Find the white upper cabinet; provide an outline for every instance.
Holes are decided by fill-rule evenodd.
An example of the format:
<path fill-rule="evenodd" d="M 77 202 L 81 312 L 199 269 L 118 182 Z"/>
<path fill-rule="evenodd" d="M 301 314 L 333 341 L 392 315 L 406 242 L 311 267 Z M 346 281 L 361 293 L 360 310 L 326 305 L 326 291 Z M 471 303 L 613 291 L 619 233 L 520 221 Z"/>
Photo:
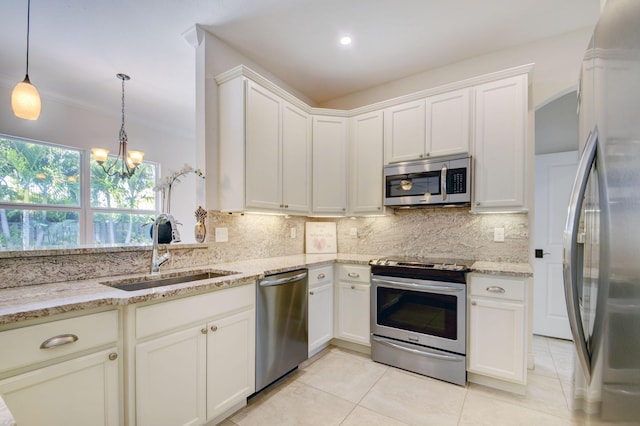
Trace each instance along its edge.
<path fill-rule="evenodd" d="M 468 153 L 470 136 L 470 88 L 465 88 L 394 106 L 385 109 L 385 164 L 455 154 Z"/>
<path fill-rule="evenodd" d="M 425 151 L 425 101 L 422 99 L 417 101 L 409 102 L 389 107 L 384 110 L 384 163 L 386 164 L 423 158 Z"/>
<path fill-rule="evenodd" d="M 302 213 L 306 214 L 310 211 L 311 203 L 312 168 L 311 162 L 312 158 L 311 132 L 312 120 L 308 114 L 287 102 L 283 102 L 282 110 L 282 202 L 287 213 Z"/>
<path fill-rule="evenodd" d="M 342 215 L 346 214 L 347 198 L 347 121 L 345 117 L 323 116 L 315 115 L 313 119 L 313 200 L 312 213 L 319 215 Z"/>
<path fill-rule="evenodd" d="M 525 74 L 475 86 L 475 132 L 473 153 L 475 172 L 475 181 L 472 207 L 474 211 L 519 210 L 526 210 L 525 201 L 526 164 L 525 155 L 527 120 L 527 75 Z"/>
<path fill-rule="evenodd" d="M 425 155 L 429 157 L 465 153 L 469 153 L 470 137 L 470 96 L 471 88 L 466 88 L 426 98 L 425 111 L 426 115 L 425 148 Z"/>
<path fill-rule="evenodd" d="M 349 214 L 353 215 L 374 214 L 382 214 L 383 208 L 383 111 L 375 111 L 350 118 L 349 145 Z"/>
<path fill-rule="evenodd" d="M 311 120 L 308 114 L 257 83 L 239 76 L 220 85 L 220 138 L 219 187 L 220 209 L 224 211 L 280 211 L 284 213 L 308 214 L 310 210 L 311 192 Z"/>

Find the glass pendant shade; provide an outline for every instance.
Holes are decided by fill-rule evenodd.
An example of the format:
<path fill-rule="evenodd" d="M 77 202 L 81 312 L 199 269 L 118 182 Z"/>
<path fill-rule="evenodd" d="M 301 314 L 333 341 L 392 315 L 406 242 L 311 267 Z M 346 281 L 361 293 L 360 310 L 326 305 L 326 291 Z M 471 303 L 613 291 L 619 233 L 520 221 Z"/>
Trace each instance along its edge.
<path fill-rule="evenodd" d="M 16 116 L 23 119 L 32 120 L 38 120 L 41 110 L 41 101 L 39 93 L 36 87 L 30 83 L 28 76 L 26 76 L 24 80 L 16 85 L 12 91 L 11 102 L 13 111 Z"/>

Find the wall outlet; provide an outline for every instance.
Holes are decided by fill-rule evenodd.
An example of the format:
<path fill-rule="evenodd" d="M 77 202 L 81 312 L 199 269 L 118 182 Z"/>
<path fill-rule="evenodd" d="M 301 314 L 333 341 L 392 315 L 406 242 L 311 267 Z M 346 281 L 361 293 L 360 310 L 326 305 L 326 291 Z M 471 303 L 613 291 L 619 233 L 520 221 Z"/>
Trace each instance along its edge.
<path fill-rule="evenodd" d="M 349 234 L 351 238 L 357 238 L 358 236 L 358 232 L 356 227 L 352 227 L 350 228 L 350 232 Z"/>
<path fill-rule="evenodd" d="M 503 228 L 494 228 L 494 242 L 504 242 L 505 234 L 505 229 Z"/>
<path fill-rule="evenodd" d="M 290 237 L 293 239 L 295 239 L 297 235 L 297 231 L 296 228 L 292 227 L 291 229 L 290 227 Z"/>
<path fill-rule="evenodd" d="M 215 242 L 228 242 L 228 228 L 215 228 Z"/>

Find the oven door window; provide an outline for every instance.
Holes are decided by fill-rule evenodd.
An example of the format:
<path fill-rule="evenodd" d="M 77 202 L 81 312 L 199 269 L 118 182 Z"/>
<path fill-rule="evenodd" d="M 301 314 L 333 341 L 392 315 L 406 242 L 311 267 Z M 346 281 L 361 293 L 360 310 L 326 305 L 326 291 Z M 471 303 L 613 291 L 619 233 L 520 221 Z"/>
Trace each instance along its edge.
<path fill-rule="evenodd" d="M 453 340 L 457 340 L 457 296 L 414 291 L 383 287 L 377 287 L 377 321 L 379 325 Z"/>
<path fill-rule="evenodd" d="M 424 194 L 438 195 L 441 187 L 440 180 L 441 174 L 439 170 L 435 172 L 429 172 L 410 174 L 387 176 L 386 181 L 386 197 L 424 196 Z"/>

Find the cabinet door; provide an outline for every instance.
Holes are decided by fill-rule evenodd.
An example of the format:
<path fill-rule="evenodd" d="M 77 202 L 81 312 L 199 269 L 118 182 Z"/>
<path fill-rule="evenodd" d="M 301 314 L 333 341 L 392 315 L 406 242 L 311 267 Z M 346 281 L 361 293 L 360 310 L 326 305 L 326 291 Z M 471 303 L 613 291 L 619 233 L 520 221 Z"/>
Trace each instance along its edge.
<path fill-rule="evenodd" d="M 311 356 L 320 348 L 325 344 L 330 341 L 333 336 L 333 283 L 332 282 L 313 288 L 309 290 L 308 309 L 308 336 L 309 356 Z"/>
<path fill-rule="evenodd" d="M 207 420 L 211 420 L 245 399 L 255 391 L 255 310 L 251 309 L 218 319 L 207 324 L 209 332 L 207 344 Z"/>
<path fill-rule="evenodd" d="M 246 207 L 262 209 L 279 210 L 282 198 L 281 189 L 280 113 L 281 99 L 276 95 L 252 82 L 247 81 L 245 120 L 245 174 L 246 178 L 245 187 L 245 201 Z"/>
<path fill-rule="evenodd" d="M 419 159 L 424 157 L 425 149 L 425 100 L 419 100 L 390 107 L 384 110 L 384 150 L 385 148 L 384 160 L 385 164 L 396 162 Z"/>
<path fill-rule="evenodd" d="M 141 426 L 165 426 L 204 424 L 206 415 L 206 327 L 202 324 L 136 345 L 136 425 Z"/>
<path fill-rule="evenodd" d="M 282 202 L 286 212 L 308 214 L 311 209 L 311 119 L 305 112 L 288 103 L 284 103 L 282 112 L 283 116 L 282 131 L 282 191 L 283 197 Z"/>
<path fill-rule="evenodd" d="M 347 180 L 346 175 L 347 137 L 346 119 L 341 117 L 315 116 L 313 122 L 313 214 L 338 214 L 342 215 L 346 213 Z"/>
<path fill-rule="evenodd" d="M 473 154 L 475 159 L 475 187 L 473 209 L 479 211 L 497 209 L 513 209 L 524 210 L 526 167 L 525 160 L 527 97 L 527 75 L 522 75 L 477 86 L 475 90 L 475 137 Z"/>
<path fill-rule="evenodd" d="M 471 298 L 470 303 L 469 336 L 469 371 L 497 378 L 511 381 L 521 384 L 525 383 L 525 369 L 526 365 L 525 352 L 525 308 L 523 303 L 519 303 L 479 298 Z"/>
<path fill-rule="evenodd" d="M 372 113 L 356 116 L 351 119 L 350 136 L 349 166 L 350 171 L 349 188 L 349 214 L 381 214 L 383 206 L 383 111 L 377 111 Z"/>
<path fill-rule="evenodd" d="M 469 153 L 470 127 L 470 88 L 467 88 L 427 98 L 425 107 L 426 117 L 426 131 L 425 135 L 426 145 L 426 156 L 439 156 L 463 153 Z"/>
<path fill-rule="evenodd" d="M 369 295 L 370 289 L 369 285 L 349 283 L 350 282 L 339 282 L 338 287 L 337 337 L 366 345 L 370 345 L 370 299 Z"/>
<path fill-rule="evenodd" d="M 110 354 L 117 354 L 116 349 L 111 349 L 59 363 L 0 381 L 0 393 L 19 426 L 28 426 L 111 425 L 115 426 L 123 423 L 119 420 L 119 360 L 110 358 Z"/>

